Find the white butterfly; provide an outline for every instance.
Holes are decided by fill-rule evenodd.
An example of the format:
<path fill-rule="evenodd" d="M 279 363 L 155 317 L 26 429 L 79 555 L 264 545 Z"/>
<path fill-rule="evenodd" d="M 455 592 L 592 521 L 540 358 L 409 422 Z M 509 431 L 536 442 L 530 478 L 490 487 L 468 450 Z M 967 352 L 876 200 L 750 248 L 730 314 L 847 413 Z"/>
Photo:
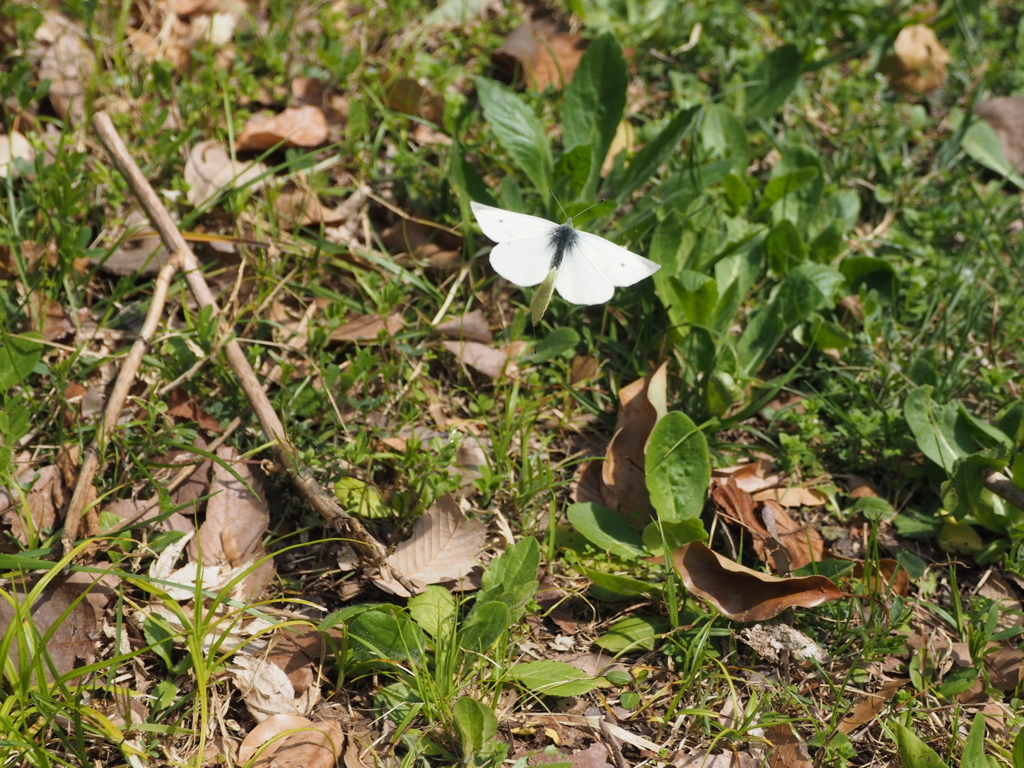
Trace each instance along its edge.
<path fill-rule="evenodd" d="M 496 243 L 490 254 L 491 265 L 500 276 L 519 286 L 532 286 L 543 283 L 531 306 L 534 322 L 538 322 L 550 299 L 552 288 L 570 303 L 590 305 L 607 302 L 613 296 L 615 287 L 629 286 L 649 276 L 659 269 L 659 265 L 601 237 L 574 229 L 571 218 L 559 225 L 545 219 L 471 202 L 471 208 L 484 234 Z"/>

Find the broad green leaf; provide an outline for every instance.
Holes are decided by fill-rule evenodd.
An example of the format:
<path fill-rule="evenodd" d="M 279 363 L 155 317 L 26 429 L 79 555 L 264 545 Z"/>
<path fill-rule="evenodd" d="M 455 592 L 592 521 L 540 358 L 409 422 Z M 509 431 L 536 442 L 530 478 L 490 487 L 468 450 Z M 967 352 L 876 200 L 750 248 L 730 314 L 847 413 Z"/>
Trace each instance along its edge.
<path fill-rule="evenodd" d="M 799 83 L 802 70 L 802 58 L 799 50 L 791 43 L 772 50 L 753 72 L 746 102 L 745 116 L 748 121 L 770 116 L 783 104 Z"/>
<path fill-rule="evenodd" d="M 491 125 L 498 140 L 518 167 L 524 172 L 539 192 L 545 195 L 551 184 L 552 168 L 553 164 L 549 144 L 540 121 L 530 108 L 515 94 L 493 81 L 481 77 L 476 79 L 477 91 L 485 117 Z"/>
<path fill-rule="evenodd" d="M 892 304 L 896 298 L 898 287 L 898 280 L 895 270 L 889 261 L 874 256 L 851 256 L 843 260 L 839 267 L 840 271 L 847 280 L 851 293 L 859 293 L 862 287 L 867 291 L 875 290 L 880 298 L 887 306 Z"/>
<path fill-rule="evenodd" d="M 653 180 L 658 169 L 675 150 L 681 140 L 691 128 L 701 108 L 693 107 L 678 112 L 652 141 L 634 156 L 620 178 L 613 184 L 609 183 L 613 188 L 613 193 L 616 200 L 621 203 L 629 199 L 633 192 L 643 184 Z"/>
<path fill-rule="evenodd" d="M 623 596 L 648 596 L 658 593 L 661 589 L 660 585 L 652 584 L 627 576 L 608 573 L 583 566 L 577 566 L 582 573 L 595 584 L 605 589 Z"/>
<path fill-rule="evenodd" d="M 1024 729 L 1021 729 L 1018 733 L 1014 741 L 1012 752 L 1012 768 L 1024 768 Z"/>
<path fill-rule="evenodd" d="M 453 626 L 453 621 L 457 612 L 456 600 L 447 589 L 436 585 L 429 585 L 421 594 L 413 596 L 408 600 L 407 608 L 411 617 L 426 633 L 435 639 L 445 638 Z"/>
<path fill-rule="evenodd" d="M 567 511 L 568 519 L 573 528 L 601 550 L 605 550 L 618 557 L 629 560 L 641 557 L 645 554 L 641 536 L 617 511 L 592 502 L 572 504 Z"/>
<path fill-rule="evenodd" d="M 712 104 L 706 108 L 700 132 L 703 146 L 712 156 L 731 160 L 731 170 L 744 174 L 749 160 L 749 139 L 742 125 L 729 109 L 720 104 Z"/>
<path fill-rule="evenodd" d="M 590 177 L 593 163 L 590 146 L 578 146 L 563 153 L 558 159 L 555 165 L 554 184 L 554 191 L 556 199 L 563 201 L 570 201 L 580 199 L 586 195 L 585 188 Z M 582 220 L 576 224 L 582 226 Z"/>
<path fill-rule="evenodd" d="M 902 763 L 904 768 L 948 768 L 936 752 L 912 732 L 898 722 L 895 726 L 896 737 Z"/>
<path fill-rule="evenodd" d="M 675 522 L 699 518 L 703 509 L 711 472 L 711 468 L 706 439 L 689 417 L 680 412 L 670 412 L 657 422 L 648 440 L 645 459 L 646 483 L 652 503 L 661 522 Z"/>
<path fill-rule="evenodd" d="M 423 655 L 424 638 L 419 626 L 393 606 L 389 606 L 380 610 L 369 610 L 358 614 L 345 624 L 349 647 L 354 659 L 364 662 L 374 661 L 387 662 L 398 664 L 408 661 L 419 661 Z"/>
<path fill-rule="evenodd" d="M 452 185 L 466 203 L 465 213 L 469 214 L 468 205 L 468 200 L 475 200 L 493 206 L 497 205 L 491 190 L 479 172 L 469 161 L 463 147 L 458 144 L 453 144 L 451 155 L 452 160 L 451 169 Z"/>
<path fill-rule="evenodd" d="M 484 603 L 497 599 L 506 604 L 509 608 L 513 622 L 518 621 L 524 612 L 523 604 L 533 596 L 538 584 L 536 577 L 540 562 L 540 551 L 536 540 L 531 537 L 527 537 L 506 550 L 502 555 L 490 562 L 481 579 L 481 588 L 477 597 L 477 603 Z"/>
<path fill-rule="evenodd" d="M 637 650 L 653 650 L 656 646 L 659 636 L 670 629 L 670 623 L 664 617 L 654 616 L 649 617 L 633 616 L 614 623 L 607 632 L 596 640 L 596 644 L 610 653 L 617 654 Z"/>
<path fill-rule="evenodd" d="M 445 0 L 424 17 L 423 23 L 427 25 L 434 25 L 451 24 L 461 26 L 474 19 L 478 20 L 486 14 L 487 0 Z"/>
<path fill-rule="evenodd" d="M 613 140 L 624 111 L 628 78 L 626 63 L 619 45 L 611 34 L 605 33 L 591 42 L 566 88 L 561 116 L 563 140 L 566 151 L 582 146 L 590 146 L 591 158 L 588 178 L 582 190 L 582 196 L 592 196 L 596 190 L 601 168 Z"/>
<path fill-rule="evenodd" d="M 685 269 L 669 279 L 673 284 L 675 298 L 679 305 L 679 309 L 686 322 L 692 325 L 707 326 L 711 324 L 719 298 L 718 283 L 707 274 Z"/>
<path fill-rule="evenodd" d="M 909 394 L 904 405 L 904 415 L 913 434 L 919 449 L 930 459 L 948 472 L 952 472 L 956 461 L 969 455 L 976 450 L 976 445 L 965 422 L 961 417 L 956 403 L 952 402 L 940 406 L 931 399 L 932 387 L 919 387 Z"/>
<path fill-rule="evenodd" d="M 37 363 L 41 360 L 43 347 L 35 338 L 39 334 L 26 334 L 19 337 L 7 335 L 4 342 L 0 344 L 0 394 L 4 393 L 28 377 Z"/>
<path fill-rule="evenodd" d="M 998 137 L 990 126 L 984 120 L 978 120 L 969 127 L 963 137 L 962 146 L 969 156 L 987 168 L 1009 180 L 1020 188 L 1024 190 L 1024 178 L 1006 158 Z"/>
<path fill-rule="evenodd" d="M 643 542 L 650 553 L 656 556 L 670 552 L 685 544 L 695 540 L 706 541 L 708 536 L 699 517 L 676 521 L 666 521 L 656 520 L 647 525 L 643 532 Z"/>
<path fill-rule="evenodd" d="M 468 616 L 461 629 L 459 638 L 461 647 L 470 653 L 486 653 L 511 626 L 511 613 L 509 607 L 503 602 L 495 601 L 476 604 Z"/>
<path fill-rule="evenodd" d="M 509 671 L 509 676 L 531 691 L 545 695 L 556 696 L 575 696 L 588 692 L 598 685 L 598 679 L 578 668 L 565 663 L 549 660 L 543 660 L 514 665 Z"/>
<path fill-rule="evenodd" d="M 824 189 L 824 170 L 819 156 L 813 149 L 800 145 L 793 145 L 787 149 L 780 160 L 772 170 L 770 181 L 766 187 L 765 200 L 776 198 L 770 203 L 773 221 L 777 223 L 785 219 L 793 222 L 802 234 L 809 233 L 812 221 L 817 217 L 819 205 Z"/>
<path fill-rule="evenodd" d="M 519 361 L 534 364 L 545 362 L 559 356 L 566 355 L 574 351 L 580 340 L 579 334 L 573 329 L 565 326 L 552 330 L 537 342 L 533 350 L 528 354 L 521 357 Z"/>
<path fill-rule="evenodd" d="M 455 725 L 463 755 L 468 756 L 482 751 L 487 743 L 493 739 L 497 731 L 497 719 L 492 709 L 480 702 L 468 696 L 457 700 L 453 709 Z"/>
<path fill-rule="evenodd" d="M 335 495 L 341 507 L 347 512 L 363 518 L 372 519 L 392 518 L 397 516 L 397 512 L 385 503 L 376 489 L 360 479 L 349 476 L 343 476 L 336 481 L 334 488 Z"/>
<path fill-rule="evenodd" d="M 950 478 L 941 488 L 944 507 L 957 519 L 962 519 L 968 515 L 988 530 L 1006 536 L 1018 530 L 1024 532 L 1024 510 L 1018 509 L 987 489 L 983 482 L 988 471 L 1004 471 L 1009 463 L 1004 451 L 996 449 L 978 453 L 956 460 Z"/>
<path fill-rule="evenodd" d="M 984 745 L 985 733 L 985 716 L 979 712 L 974 718 L 963 750 L 961 762 L 961 768 L 989 768 L 989 763 L 985 753 Z"/>
<path fill-rule="evenodd" d="M 791 221 L 784 219 L 775 225 L 767 236 L 765 244 L 770 269 L 777 275 L 783 275 L 808 260 L 808 249 L 795 225 Z"/>

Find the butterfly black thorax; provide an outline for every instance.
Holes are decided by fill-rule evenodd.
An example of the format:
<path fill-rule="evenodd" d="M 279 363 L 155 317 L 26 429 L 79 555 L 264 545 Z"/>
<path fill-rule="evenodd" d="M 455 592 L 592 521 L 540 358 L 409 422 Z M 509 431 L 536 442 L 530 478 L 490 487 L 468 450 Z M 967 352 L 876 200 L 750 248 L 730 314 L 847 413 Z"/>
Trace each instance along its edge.
<path fill-rule="evenodd" d="M 550 268 L 555 269 L 559 268 L 566 253 L 572 250 L 576 247 L 578 240 L 578 232 L 572 227 L 571 219 L 559 226 L 551 233 L 550 240 L 550 245 L 553 250 Z"/>

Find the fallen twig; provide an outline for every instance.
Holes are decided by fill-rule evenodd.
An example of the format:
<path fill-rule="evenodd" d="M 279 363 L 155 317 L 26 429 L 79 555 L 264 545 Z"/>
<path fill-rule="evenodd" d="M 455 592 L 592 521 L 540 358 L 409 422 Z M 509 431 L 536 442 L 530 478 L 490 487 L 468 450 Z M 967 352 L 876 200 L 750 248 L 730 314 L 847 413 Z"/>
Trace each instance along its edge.
<path fill-rule="evenodd" d="M 342 510 L 333 497 L 322 489 L 308 469 L 295 461 L 298 453 L 286 435 L 284 427 L 250 366 L 240 343 L 233 338 L 224 343 L 224 354 L 235 372 L 260 424 L 271 443 L 276 461 L 288 472 L 291 480 L 305 500 L 326 520 L 336 526 L 351 539 L 365 561 L 379 567 L 385 567 L 386 550 L 357 520 Z M 172 218 L 134 161 L 108 115 L 100 111 L 94 118 L 93 125 L 104 146 L 173 257 L 165 267 L 168 284 L 176 269 L 182 270 L 192 294 L 201 307 L 210 307 L 216 316 L 220 314 L 213 294 L 204 278 L 199 261 L 175 225 Z M 145 350 L 153 334 L 163 306 L 163 298 L 158 302 L 155 295 L 146 324 L 125 362 L 108 404 L 97 441 L 109 437 Z M 81 471 L 61 541 L 67 552 L 73 546 L 82 512 L 85 506 L 99 462 L 99 448 L 95 443 L 89 450 Z M 395 573 L 394 577 L 408 589 L 413 590 L 401 574 Z"/>

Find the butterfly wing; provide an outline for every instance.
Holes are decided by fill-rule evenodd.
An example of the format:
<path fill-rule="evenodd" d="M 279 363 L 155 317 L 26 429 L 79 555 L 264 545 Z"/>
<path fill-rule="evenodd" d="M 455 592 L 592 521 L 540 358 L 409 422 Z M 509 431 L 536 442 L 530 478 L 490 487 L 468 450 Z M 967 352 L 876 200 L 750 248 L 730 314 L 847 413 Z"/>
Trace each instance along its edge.
<path fill-rule="evenodd" d="M 532 286 L 542 282 L 551 268 L 552 249 L 549 235 L 500 243 L 492 248 L 490 255 L 490 262 L 495 271 L 502 277 L 519 286 Z"/>
<path fill-rule="evenodd" d="M 520 213 L 516 213 L 471 201 L 471 209 L 485 235 L 494 242 L 501 243 L 550 235 L 559 226 L 552 222 L 542 218 Z"/>
<path fill-rule="evenodd" d="M 601 272 L 613 286 L 622 287 L 632 285 L 651 275 L 659 269 L 660 265 L 596 235 L 577 231 L 578 239 L 576 249 L 585 254 L 593 266 Z"/>
<path fill-rule="evenodd" d="M 571 303 L 586 305 L 604 303 L 612 298 L 615 286 L 607 277 L 589 253 L 578 241 L 575 246 L 566 252 L 560 265 L 555 283 L 555 287 L 560 296 Z"/>

